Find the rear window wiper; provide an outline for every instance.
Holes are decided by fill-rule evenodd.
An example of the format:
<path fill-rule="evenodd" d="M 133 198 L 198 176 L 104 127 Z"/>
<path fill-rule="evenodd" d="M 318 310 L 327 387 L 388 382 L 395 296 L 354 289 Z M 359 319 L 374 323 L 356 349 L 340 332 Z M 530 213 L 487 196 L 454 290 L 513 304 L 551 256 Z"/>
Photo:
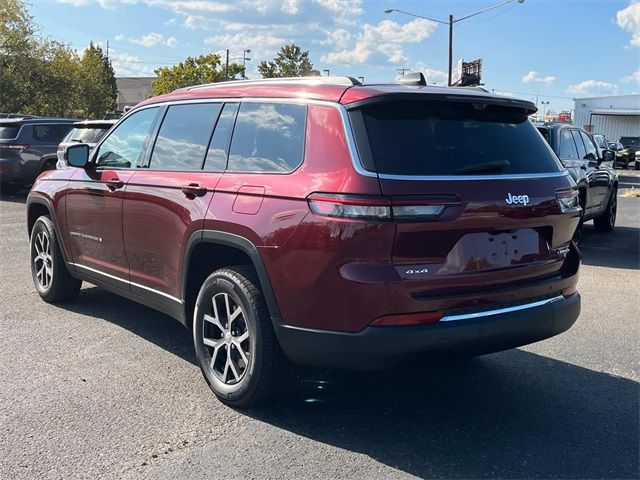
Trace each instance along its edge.
<path fill-rule="evenodd" d="M 454 172 L 457 174 L 471 173 L 480 172 L 499 171 L 505 168 L 510 166 L 510 162 L 506 160 L 499 161 L 487 162 L 482 163 L 472 164 L 458 169 Z"/>

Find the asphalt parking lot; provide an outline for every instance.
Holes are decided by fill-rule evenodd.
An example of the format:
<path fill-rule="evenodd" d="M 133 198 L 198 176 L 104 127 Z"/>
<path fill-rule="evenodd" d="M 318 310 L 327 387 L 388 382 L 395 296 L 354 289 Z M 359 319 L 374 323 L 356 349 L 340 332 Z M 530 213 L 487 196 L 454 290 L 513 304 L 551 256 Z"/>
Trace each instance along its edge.
<path fill-rule="evenodd" d="M 243 413 L 217 403 L 196 367 L 190 334 L 171 318 L 86 284 L 78 300 L 57 307 L 43 303 L 36 294 L 30 277 L 24 206 L 26 194 L 0 199 L 0 383 L 0 479 L 44 478 L 320 478 L 639 478 L 640 282 L 640 198 L 620 198 L 618 224 L 613 234 L 596 234 L 587 223 L 582 248 L 584 257 L 579 287 L 583 297 L 583 313 L 575 326 L 563 335 L 527 347 L 454 364 L 439 364 L 365 375 L 299 370 L 279 404 Z M 633 173 L 621 175 L 621 193 L 631 186 L 640 187 L 640 178 Z"/>

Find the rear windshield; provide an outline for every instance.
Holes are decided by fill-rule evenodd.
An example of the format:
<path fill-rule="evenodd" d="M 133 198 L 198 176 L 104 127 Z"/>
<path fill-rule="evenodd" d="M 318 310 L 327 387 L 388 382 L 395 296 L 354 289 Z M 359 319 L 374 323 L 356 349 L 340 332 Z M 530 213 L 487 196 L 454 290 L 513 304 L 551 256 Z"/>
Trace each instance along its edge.
<path fill-rule="evenodd" d="M 620 142 L 624 145 L 632 146 L 636 146 L 640 145 L 640 137 L 622 137 L 620 138 Z"/>
<path fill-rule="evenodd" d="M 74 127 L 65 137 L 63 141 L 65 143 L 69 142 L 90 143 L 96 143 L 108 133 L 109 128 L 105 128 L 101 127 L 100 128 L 90 127 Z"/>
<path fill-rule="evenodd" d="M 359 149 L 365 168 L 383 174 L 419 176 L 521 174 L 558 172 L 562 169 L 553 152 L 522 110 L 492 105 L 457 102 L 415 101 L 391 101 L 364 106 L 358 111 L 350 112 Z"/>
<path fill-rule="evenodd" d="M 17 137 L 19 130 L 20 126 L 4 126 L 0 125 L 0 139 L 13 139 Z"/>

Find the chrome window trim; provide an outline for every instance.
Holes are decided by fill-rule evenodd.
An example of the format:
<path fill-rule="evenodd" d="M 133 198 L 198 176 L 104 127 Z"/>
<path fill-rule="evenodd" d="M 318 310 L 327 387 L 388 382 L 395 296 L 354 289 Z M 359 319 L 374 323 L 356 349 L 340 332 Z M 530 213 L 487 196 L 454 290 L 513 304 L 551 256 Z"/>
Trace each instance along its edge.
<path fill-rule="evenodd" d="M 498 309 L 466 314 L 445 316 L 440 319 L 440 322 L 455 321 L 475 319 L 496 315 L 524 310 L 541 306 L 556 302 L 564 299 L 565 298 L 561 295 L 555 297 L 526 304 Z"/>
<path fill-rule="evenodd" d="M 112 275 L 90 267 L 81 264 L 75 263 L 70 262 L 69 265 L 90 271 L 91 272 L 101 275 L 114 280 L 152 292 L 165 297 L 171 300 L 180 304 L 183 304 L 183 301 L 171 295 L 143 285 L 123 279 L 119 277 Z"/>
<path fill-rule="evenodd" d="M 438 176 L 434 175 L 426 176 L 397 175 L 387 174 L 379 174 L 379 179 L 394 180 L 412 180 L 416 181 L 435 180 L 445 180 L 449 181 L 462 180 L 508 180 L 527 179 L 542 178 L 563 177 L 568 175 L 568 171 L 563 171 L 544 173 L 518 174 L 492 175 L 470 175 Z"/>

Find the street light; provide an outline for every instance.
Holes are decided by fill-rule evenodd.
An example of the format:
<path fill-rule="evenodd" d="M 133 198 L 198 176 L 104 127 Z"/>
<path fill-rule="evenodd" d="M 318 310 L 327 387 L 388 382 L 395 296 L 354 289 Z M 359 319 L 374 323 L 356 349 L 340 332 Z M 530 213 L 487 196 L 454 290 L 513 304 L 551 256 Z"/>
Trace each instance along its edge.
<path fill-rule="evenodd" d="M 449 27 L 449 44 L 448 67 L 448 85 L 451 86 L 452 82 L 452 72 L 453 52 L 452 48 L 453 36 L 453 26 L 454 24 L 475 16 L 505 5 L 515 1 L 519 4 L 523 4 L 525 0 L 506 0 L 502 2 L 479 11 L 465 16 L 461 18 L 454 19 L 453 15 L 449 15 L 449 20 L 445 21 L 413 13 L 398 9 L 385 9 L 383 13 L 388 14 L 395 12 L 402 13 L 407 15 L 425 19 L 438 23 L 448 25 Z"/>
<path fill-rule="evenodd" d="M 246 62 L 252 59 L 246 56 L 250 52 L 251 54 L 251 49 L 243 49 L 242 57 L 237 57 L 231 58 L 229 57 L 230 53 L 229 49 L 226 50 L 225 74 L 225 81 L 229 80 L 228 79 L 228 69 L 230 60 L 236 60 L 243 59 L 243 68 L 242 75 L 243 79 L 246 79 Z"/>

